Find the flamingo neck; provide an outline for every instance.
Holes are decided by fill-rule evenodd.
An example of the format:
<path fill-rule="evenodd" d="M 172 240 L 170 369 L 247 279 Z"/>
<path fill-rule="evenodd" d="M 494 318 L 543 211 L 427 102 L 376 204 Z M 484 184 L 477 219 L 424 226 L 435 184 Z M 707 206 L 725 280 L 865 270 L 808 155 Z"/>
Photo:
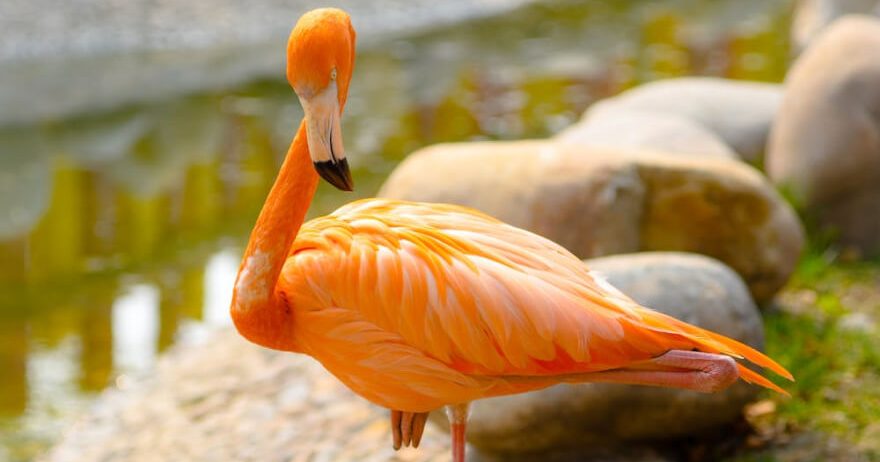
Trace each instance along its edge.
<path fill-rule="evenodd" d="M 269 348 L 284 349 L 291 342 L 292 312 L 277 287 L 278 279 L 291 247 L 304 220 L 318 184 L 318 176 L 312 164 L 307 142 L 305 121 L 302 122 L 290 147 L 274 184 L 264 204 L 251 235 L 240 266 L 232 298 L 231 316 L 236 327 L 242 336 L 255 343 Z"/>

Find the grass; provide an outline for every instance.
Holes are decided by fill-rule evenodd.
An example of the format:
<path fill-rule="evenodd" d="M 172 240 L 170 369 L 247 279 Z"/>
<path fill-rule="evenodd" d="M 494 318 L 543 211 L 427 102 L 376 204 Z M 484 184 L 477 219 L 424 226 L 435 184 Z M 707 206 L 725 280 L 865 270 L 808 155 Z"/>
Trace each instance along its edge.
<path fill-rule="evenodd" d="M 880 260 L 852 261 L 829 246 L 813 243 L 786 289 L 777 298 L 776 304 L 765 312 L 767 352 L 790 370 L 798 381 L 782 385 L 792 394 L 791 398 L 769 395 L 752 408 L 760 406 L 764 411 L 748 417 L 754 433 L 733 460 L 744 462 L 812 460 L 867 461 L 880 459 L 880 326 Z"/>

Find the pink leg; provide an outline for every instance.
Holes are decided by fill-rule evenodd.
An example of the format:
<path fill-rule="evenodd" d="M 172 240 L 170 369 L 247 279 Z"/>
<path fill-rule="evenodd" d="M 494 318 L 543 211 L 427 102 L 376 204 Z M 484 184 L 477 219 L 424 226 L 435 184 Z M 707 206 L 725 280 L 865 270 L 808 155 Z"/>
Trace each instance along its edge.
<path fill-rule="evenodd" d="M 469 413 L 469 403 L 461 403 L 463 404 L 451 405 L 446 406 L 447 417 L 450 423 L 450 430 L 452 438 L 452 442 L 453 462 L 465 462 L 465 435 L 466 425 Z"/>
<path fill-rule="evenodd" d="M 628 368 L 582 374 L 573 374 L 561 377 L 564 382 L 603 382 L 680 388 L 708 393 L 723 390 L 735 382 L 740 377 L 736 361 L 729 356 L 695 351 L 671 350 L 660 356 Z"/>
<path fill-rule="evenodd" d="M 428 413 L 415 413 L 391 410 L 391 425 L 393 437 L 393 449 L 398 450 L 403 446 L 411 446 L 418 448 L 427 421 Z"/>

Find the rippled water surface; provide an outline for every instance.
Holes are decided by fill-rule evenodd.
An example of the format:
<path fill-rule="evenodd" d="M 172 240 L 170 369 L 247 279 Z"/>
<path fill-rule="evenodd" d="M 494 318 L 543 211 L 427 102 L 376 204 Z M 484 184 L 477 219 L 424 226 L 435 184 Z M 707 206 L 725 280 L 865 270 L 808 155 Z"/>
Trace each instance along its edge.
<path fill-rule="evenodd" d="M 228 324 L 228 302 L 240 251 L 301 115 L 292 91 L 281 81 L 264 81 L 239 88 L 23 126 L 0 128 L 0 460 L 29 460 L 47 447 L 98 392 L 108 386 L 125 387 L 136 374 L 148 374 L 159 353 L 180 342 L 196 341 L 211 329 Z M 311 215 L 328 212 L 344 202 L 373 195 L 396 163 L 415 148 L 442 141 L 544 137 L 572 123 L 592 101 L 647 81 L 683 75 L 712 75 L 779 82 L 787 63 L 787 1 L 709 1 L 667 1 L 649 2 L 554 1 L 503 16 L 374 44 L 361 50 L 343 127 L 357 189 L 356 194 L 341 194 L 322 185 Z"/>

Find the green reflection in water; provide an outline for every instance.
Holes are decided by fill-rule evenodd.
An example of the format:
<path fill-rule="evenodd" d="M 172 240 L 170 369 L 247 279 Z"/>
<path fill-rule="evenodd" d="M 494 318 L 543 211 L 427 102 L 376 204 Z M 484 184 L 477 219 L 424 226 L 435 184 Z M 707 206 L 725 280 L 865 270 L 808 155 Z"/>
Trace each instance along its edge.
<path fill-rule="evenodd" d="M 113 368 L 113 354 L 112 306 L 116 295 L 116 286 L 110 281 L 106 284 L 93 286 L 88 297 L 89 307 L 77 307 L 82 313 L 79 330 L 81 341 L 80 362 L 78 384 L 81 389 L 87 391 L 99 391 L 108 385 L 112 376 Z"/>
<path fill-rule="evenodd" d="M 0 381 L 0 418 L 21 415 L 25 410 L 28 397 L 26 366 L 26 359 L 28 352 L 27 327 L 24 318 L 10 317 L 0 318 L 0 360 L 0 371 L 3 371 L 3 377 Z"/>
<path fill-rule="evenodd" d="M 87 398 L 123 373 L 140 372 L 113 365 L 127 364 L 126 358 L 114 358 L 114 344 L 120 341 L 113 305 L 132 283 L 147 284 L 159 290 L 156 305 L 142 307 L 156 313 L 158 336 L 150 351 L 164 351 L 206 316 L 206 285 L 206 264 L 220 250 L 240 251 L 301 116 L 293 94 L 283 81 L 264 81 L 226 92 L 207 94 L 0 132 L 0 151 L 32 149 L 9 169 L 28 169 L 47 192 L 44 199 L 25 181 L 12 185 L 37 220 L 26 226 L 29 214 L 0 210 L 0 217 L 27 231 L 0 239 L 0 423 L 0 459 L 27 460 L 51 443 L 57 427 L 88 402 Z M 358 192 L 342 194 L 322 183 L 310 214 L 319 215 L 355 198 L 372 196 L 399 160 L 415 149 L 436 142 L 482 139 L 509 139 L 546 136 L 573 122 L 592 101 L 653 79 L 696 74 L 780 82 L 787 64 L 787 2 L 721 1 L 602 2 L 596 1 L 551 1 L 504 17 L 484 20 L 377 45 L 360 53 L 344 125 L 346 143 Z M 75 363 L 71 377 L 53 375 L 41 369 L 55 353 Z M 55 383 L 34 383 L 35 377 Z"/>
<path fill-rule="evenodd" d="M 83 246 L 85 234 L 84 171 L 73 166 L 69 160 L 63 157 L 56 157 L 52 182 L 54 186 L 48 209 L 28 238 L 28 253 L 26 261 L 26 280 L 33 283 L 44 283 L 53 279 L 73 276 L 81 271 L 84 252 Z"/>

